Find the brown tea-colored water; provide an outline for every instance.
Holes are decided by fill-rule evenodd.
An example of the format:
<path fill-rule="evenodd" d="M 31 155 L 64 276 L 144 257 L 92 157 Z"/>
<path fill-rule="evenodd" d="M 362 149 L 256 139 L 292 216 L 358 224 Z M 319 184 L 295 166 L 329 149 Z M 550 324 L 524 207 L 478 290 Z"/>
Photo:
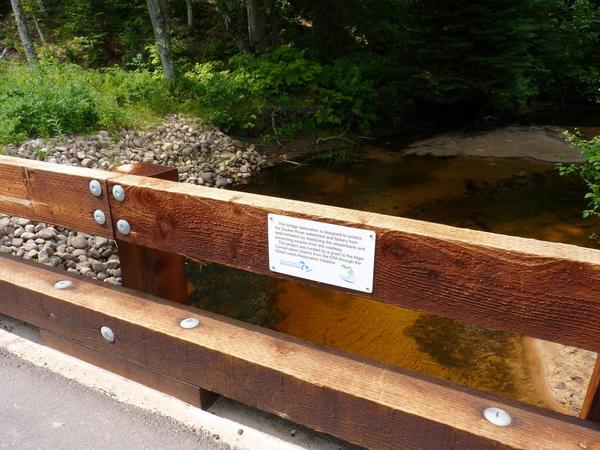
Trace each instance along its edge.
<path fill-rule="evenodd" d="M 463 157 L 443 158 L 408 156 L 375 148 L 366 148 L 350 162 L 335 167 L 316 161 L 304 166 L 282 165 L 270 169 L 243 189 L 250 192 L 414 218 L 469 228 L 587 246 L 597 245 L 587 237 L 600 226 L 581 217 L 585 204 L 585 188 L 579 179 L 559 177 L 553 164 L 526 160 Z M 189 265 L 193 304 L 202 308 L 267 327 L 317 343 L 492 392 L 502 396 L 544 406 L 548 403 L 536 387 L 520 336 L 482 328 L 337 292 L 211 265 Z"/>

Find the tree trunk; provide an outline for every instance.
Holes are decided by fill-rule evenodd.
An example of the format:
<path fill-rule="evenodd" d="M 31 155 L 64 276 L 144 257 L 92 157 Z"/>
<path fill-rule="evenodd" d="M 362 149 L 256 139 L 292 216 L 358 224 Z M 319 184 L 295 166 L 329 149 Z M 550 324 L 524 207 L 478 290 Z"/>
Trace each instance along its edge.
<path fill-rule="evenodd" d="M 244 52 L 248 51 L 248 49 L 245 41 L 240 38 L 241 33 L 238 33 L 237 30 L 232 21 L 228 6 L 224 0 L 215 0 L 215 6 L 217 11 L 221 16 L 224 23 L 225 31 L 231 36 L 240 52 Z"/>
<path fill-rule="evenodd" d="M 33 43 L 31 39 L 26 21 L 23 12 L 21 0 L 11 0 L 11 3 L 19 33 L 29 65 L 34 68 L 39 64 Z"/>
<path fill-rule="evenodd" d="M 187 22 L 188 28 L 193 29 L 194 21 L 192 0 L 186 0 L 187 12 Z"/>
<path fill-rule="evenodd" d="M 45 18 L 48 17 L 48 13 L 44 3 L 43 0 L 37 0 L 37 3 L 36 1 L 39 10 Z"/>
<path fill-rule="evenodd" d="M 166 2 L 166 0 L 159 0 L 160 11 L 162 15 L 164 23 L 168 25 L 169 19 L 168 14 L 168 10 Z"/>
<path fill-rule="evenodd" d="M 250 46 L 254 51 L 259 53 L 265 49 L 266 45 L 266 36 L 265 25 L 266 21 L 265 12 L 261 0 L 247 0 L 248 33 L 249 37 Z"/>
<path fill-rule="evenodd" d="M 166 19 L 166 13 L 161 6 L 161 0 L 147 0 L 147 4 L 159 52 L 163 69 L 165 79 L 172 83 L 175 81 L 175 72 L 171 49 L 170 40 L 167 27 Z"/>
<path fill-rule="evenodd" d="M 45 35 L 44 34 L 38 19 L 37 18 L 35 14 L 32 14 L 32 16 L 38 35 L 42 43 L 46 43 Z"/>

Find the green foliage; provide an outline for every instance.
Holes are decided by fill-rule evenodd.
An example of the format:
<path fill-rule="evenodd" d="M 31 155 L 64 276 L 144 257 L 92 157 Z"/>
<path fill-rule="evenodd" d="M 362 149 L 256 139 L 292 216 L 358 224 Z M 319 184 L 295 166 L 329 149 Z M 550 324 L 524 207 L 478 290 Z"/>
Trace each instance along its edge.
<path fill-rule="evenodd" d="M 598 99 L 598 89 L 600 85 L 600 6 L 596 0 L 578 0 L 573 2 L 553 1 L 555 6 L 547 16 L 540 18 L 540 26 L 543 30 L 543 38 L 534 49 L 537 54 L 535 70 L 531 70 L 534 83 L 539 86 L 539 95 L 542 99 L 555 102 L 572 103 L 576 101 L 593 101 Z"/>
<path fill-rule="evenodd" d="M 50 11 L 51 29 L 55 37 L 62 43 L 66 51 L 67 61 L 88 67 L 106 65 L 117 58 L 123 61 L 127 61 L 142 50 L 152 39 L 152 32 L 144 0 L 132 0 L 125 2 L 118 0 L 45 0 L 46 8 Z"/>
<path fill-rule="evenodd" d="M 322 128 L 345 126 L 350 121 L 366 133 L 375 119 L 374 106 L 375 91 L 369 82 L 365 81 L 356 67 L 339 60 L 332 65 L 326 65 L 305 56 L 304 52 L 291 46 L 283 46 L 262 57 L 244 53 L 232 58 L 227 69 L 220 61 L 198 64 L 184 75 L 188 86 L 196 95 L 198 107 L 217 125 L 228 130 L 262 133 L 272 132 L 273 122 L 279 135 L 290 136 L 302 131 L 312 131 Z"/>
<path fill-rule="evenodd" d="M 262 3 L 269 46 L 261 56 L 247 53 L 248 43 L 246 2 L 239 0 L 194 1 L 194 29 L 186 27 L 186 5 L 184 1 L 166 0 L 174 65 L 182 79 L 178 87 L 188 100 L 190 108 L 228 130 L 274 137 L 273 122 L 279 136 L 292 136 L 325 128 L 345 129 L 349 122 L 353 131 L 365 133 L 377 126 L 402 126 L 465 121 L 487 115 L 509 114 L 538 105 L 561 107 L 597 100 L 600 83 L 600 3 L 596 0 L 515 0 L 480 2 L 461 0 L 421 0 L 417 2 L 390 0 L 280 0 Z M 134 71 L 159 73 L 161 69 L 145 0 L 43 0 L 50 15 L 43 17 L 33 0 L 25 1 L 26 13 L 39 18 L 49 44 L 36 43 L 41 60 L 47 64 L 74 63 L 86 68 L 102 68 L 120 65 Z M 20 47 L 9 7 L 0 8 L 0 43 L 12 49 Z"/>
<path fill-rule="evenodd" d="M 567 140 L 574 146 L 580 150 L 586 161 L 581 164 L 574 164 L 568 165 L 562 164 L 558 165 L 559 171 L 562 175 L 573 174 L 578 174 L 584 179 L 590 191 L 585 195 L 589 202 L 589 208 L 583 212 L 584 217 L 600 216 L 600 135 L 590 140 L 586 140 L 576 134 L 566 133 Z"/>
<path fill-rule="evenodd" d="M 110 69 L 103 71 L 84 70 L 74 65 L 43 65 L 37 70 L 29 70 L 22 65 L 14 63 L 0 66 L 0 143 L 17 142 L 29 137 L 46 137 L 59 134 L 83 132 L 100 128 L 110 128 L 130 125 L 155 114 L 162 114 L 173 107 L 173 102 L 168 91 L 161 80 L 149 73 L 140 71 L 126 72 L 120 69 Z"/>

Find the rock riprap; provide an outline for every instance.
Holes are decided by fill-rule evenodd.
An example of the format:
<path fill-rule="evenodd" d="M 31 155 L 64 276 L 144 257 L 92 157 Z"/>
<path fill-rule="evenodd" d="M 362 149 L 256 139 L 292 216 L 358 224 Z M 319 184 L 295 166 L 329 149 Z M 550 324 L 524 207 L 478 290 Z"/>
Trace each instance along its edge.
<path fill-rule="evenodd" d="M 254 145 L 235 140 L 221 131 L 206 127 L 196 120 L 181 115 L 169 116 L 166 123 L 147 131 L 123 130 L 113 137 L 106 130 L 90 136 L 68 136 L 44 140 L 38 139 L 27 141 L 19 145 L 8 145 L 5 149 L 5 155 L 40 160 L 48 162 L 93 168 L 107 169 L 119 165 L 139 162 L 154 163 L 175 167 L 179 170 L 180 181 L 221 188 L 247 180 L 267 165 L 266 157 L 259 154 Z"/>
<path fill-rule="evenodd" d="M 136 131 L 124 130 L 113 136 L 103 130 L 93 136 L 68 136 L 45 140 L 39 139 L 27 141 L 19 145 L 8 145 L 5 150 L 5 155 L 89 168 L 109 169 L 114 166 L 139 162 L 162 164 L 177 168 L 182 182 L 221 188 L 245 182 L 267 165 L 266 157 L 257 153 L 254 146 L 240 142 L 217 130 L 205 127 L 199 121 L 180 115 L 168 117 L 166 123 L 147 131 Z M 121 271 L 116 243 L 111 240 L 25 219 L 0 214 L 0 253 L 6 253 L 115 284 L 121 283 Z"/>
<path fill-rule="evenodd" d="M 64 269 L 70 272 L 75 272 L 114 284 L 119 284 L 121 280 L 120 263 L 115 242 L 99 236 L 94 237 L 86 234 L 20 218 L 6 216 L 0 214 L 0 253 L 7 253 L 43 264 Z"/>

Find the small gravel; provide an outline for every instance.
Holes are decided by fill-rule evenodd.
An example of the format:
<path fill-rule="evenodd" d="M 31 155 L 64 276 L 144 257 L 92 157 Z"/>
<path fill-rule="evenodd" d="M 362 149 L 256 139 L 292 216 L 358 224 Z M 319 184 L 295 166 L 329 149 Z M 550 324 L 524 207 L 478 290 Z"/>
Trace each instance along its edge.
<path fill-rule="evenodd" d="M 6 155 L 67 165 L 106 169 L 121 165 L 142 162 L 166 165 L 178 168 L 180 181 L 209 187 L 224 188 L 246 182 L 268 164 L 266 158 L 258 153 L 254 146 L 233 139 L 221 131 L 203 126 L 199 121 L 180 115 L 168 116 L 165 123 L 148 131 L 123 130 L 114 137 L 104 130 L 90 136 L 67 136 L 45 140 L 37 139 L 5 147 L 4 151 Z M 101 280 L 118 286 L 122 281 L 118 251 L 114 241 L 98 236 L 94 236 L 21 218 L 0 214 L 0 253 L 6 253 Z"/>

